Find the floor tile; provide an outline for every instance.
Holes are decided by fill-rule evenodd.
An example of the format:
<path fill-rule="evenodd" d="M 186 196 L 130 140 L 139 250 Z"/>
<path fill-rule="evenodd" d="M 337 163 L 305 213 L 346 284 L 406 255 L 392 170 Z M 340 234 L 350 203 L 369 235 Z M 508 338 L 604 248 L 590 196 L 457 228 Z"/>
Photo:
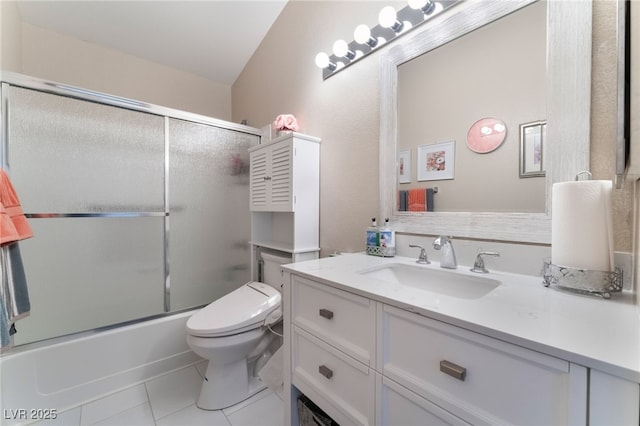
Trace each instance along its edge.
<path fill-rule="evenodd" d="M 221 410 L 211 411 L 199 409 L 195 404 L 190 406 L 162 418 L 156 421 L 156 426 L 183 426 L 187 425 L 192 426 L 230 426 L 230 424 Z"/>
<path fill-rule="evenodd" d="M 284 423 L 284 418 L 283 403 L 274 393 L 270 393 L 269 395 L 252 403 L 252 404 L 229 415 L 228 418 L 232 426 L 282 426 Z"/>
<path fill-rule="evenodd" d="M 261 399 L 266 397 L 272 393 L 269 389 L 264 389 L 249 398 L 223 410 L 224 414 L 228 416 L 232 414 L 237 411 L 242 409 Z"/>
<path fill-rule="evenodd" d="M 90 425 L 142 404 L 149 401 L 144 384 L 140 384 L 87 404 L 82 406 L 81 417 L 81 425 Z"/>
<path fill-rule="evenodd" d="M 149 399 L 153 412 L 154 418 L 159 419 L 184 408 L 194 404 L 199 394 L 202 382 L 202 378 L 193 365 L 176 371 L 152 380 L 146 383 Z"/>
<path fill-rule="evenodd" d="M 99 426 L 154 426 L 155 424 L 151 407 L 149 403 L 148 402 L 120 413 L 116 415 L 93 424 Z"/>

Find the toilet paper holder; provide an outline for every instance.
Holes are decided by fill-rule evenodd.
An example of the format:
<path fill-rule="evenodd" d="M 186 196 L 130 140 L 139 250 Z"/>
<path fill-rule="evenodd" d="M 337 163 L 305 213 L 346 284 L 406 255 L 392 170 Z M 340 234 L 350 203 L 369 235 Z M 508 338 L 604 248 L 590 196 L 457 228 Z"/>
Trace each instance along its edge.
<path fill-rule="evenodd" d="M 544 261 L 542 276 L 543 276 L 543 284 L 546 288 L 552 285 L 565 289 L 583 294 L 587 294 L 599 296 L 605 299 L 610 299 L 612 293 L 621 291 L 623 286 L 623 273 L 622 269 L 616 266 L 614 271 L 596 271 L 556 265 L 548 261 Z"/>

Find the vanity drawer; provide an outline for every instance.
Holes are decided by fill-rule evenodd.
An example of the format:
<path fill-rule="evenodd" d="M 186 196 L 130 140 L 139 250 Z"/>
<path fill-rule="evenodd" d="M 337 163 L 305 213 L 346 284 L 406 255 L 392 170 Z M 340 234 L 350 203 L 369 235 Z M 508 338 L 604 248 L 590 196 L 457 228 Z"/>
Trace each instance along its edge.
<path fill-rule="evenodd" d="M 376 374 L 377 395 L 376 418 L 376 424 L 383 425 L 403 426 L 428 425 L 449 425 L 470 426 L 468 423 L 439 407 L 408 389 L 383 376 Z"/>
<path fill-rule="evenodd" d="M 293 275 L 292 280 L 292 315 L 293 323 L 365 364 L 370 366 L 374 365 L 375 344 L 376 302 L 369 299 Z"/>
<path fill-rule="evenodd" d="M 297 327 L 292 326 L 292 383 L 305 393 L 318 393 L 333 407 L 321 407 L 330 415 L 346 424 L 363 425 L 374 425 L 375 376 L 373 370 L 361 363 L 351 358 Z"/>
<path fill-rule="evenodd" d="M 383 374 L 446 410 L 473 424 L 484 423 L 539 424 L 567 424 L 569 417 L 569 399 L 570 393 L 569 362 L 549 356 L 389 306 L 383 305 L 381 323 L 381 352 L 378 357 L 380 370 Z"/>

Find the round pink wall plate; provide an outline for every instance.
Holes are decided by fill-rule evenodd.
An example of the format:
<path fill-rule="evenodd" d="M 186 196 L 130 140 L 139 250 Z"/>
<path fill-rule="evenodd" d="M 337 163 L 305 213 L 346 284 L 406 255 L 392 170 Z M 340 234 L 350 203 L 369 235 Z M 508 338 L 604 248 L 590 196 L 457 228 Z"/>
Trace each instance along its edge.
<path fill-rule="evenodd" d="M 467 146 L 474 152 L 483 154 L 491 152 L 498 148 L 505 140 L 507 131 L 505 123 L 499 119 L 489 117 L 487 118 L 483 118 L 475 122 L 468 131 L 467 136 Z"/>

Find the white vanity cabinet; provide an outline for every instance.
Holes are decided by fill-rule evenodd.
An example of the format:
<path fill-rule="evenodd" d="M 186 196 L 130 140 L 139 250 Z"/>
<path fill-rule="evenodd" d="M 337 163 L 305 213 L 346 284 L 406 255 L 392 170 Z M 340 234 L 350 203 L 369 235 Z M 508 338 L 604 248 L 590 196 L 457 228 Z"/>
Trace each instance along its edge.
<path fill-rule="evenodd" d="M 291 391 L 284 403 L 291 408 L 286 421 L 297 426 L 296 397 L 301 391 L 337 422 L 344 425 L 491 424 L 586 424 L 587 400 L 587 369 L 563 360 L 457 327 L 304 277 L 286 272 L 285 280 L 285 388 Z"/>
<path fill-rule="evenodd" d="M 267 143 L 250 148 L 250 199 L 251 221 L 251 243 L 254 253 L 253 259 L 260 259 L 258 251 L 263 248 L 289 254 L 293 262 L 318 258 L 319 249 L 319 155 L 320 139 L 298 133 L 291 133 L 279 137 Z M 252 277 L 258 279 L 257 269 L 253 267 Z"/>

